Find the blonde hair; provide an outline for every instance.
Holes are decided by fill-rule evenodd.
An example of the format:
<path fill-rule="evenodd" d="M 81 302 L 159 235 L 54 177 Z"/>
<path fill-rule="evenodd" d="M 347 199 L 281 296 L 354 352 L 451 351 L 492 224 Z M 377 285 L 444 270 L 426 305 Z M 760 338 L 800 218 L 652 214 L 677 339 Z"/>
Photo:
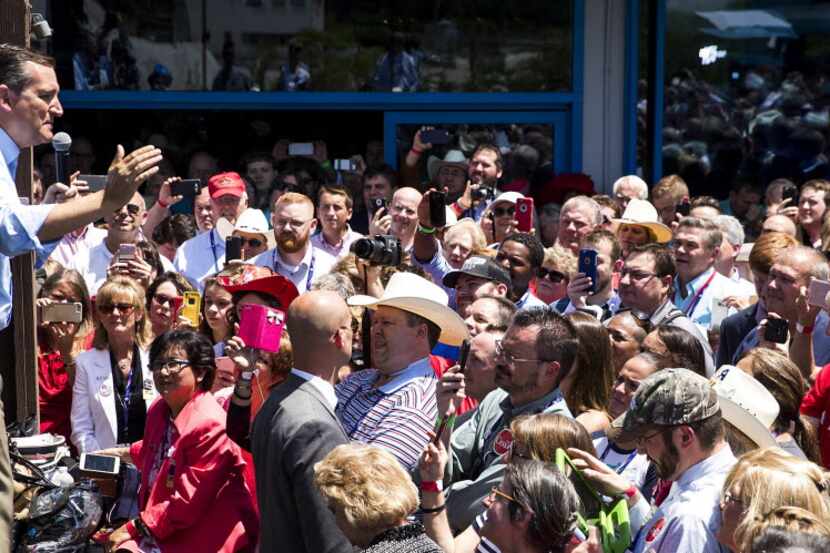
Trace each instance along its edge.
<path fill-rule="evenodd" d="M 757 518 L 763 518 L 774 509 L 784 506 L 799 507 L 812 513 L 822 520 L 827 520 L 830 515 L 827 492 L 827 475 L 823 469 L 814 463 L 794 456 L 776 447 L 770 447 L 749 452 L 740 457 L 725 480 L 723 491 L 728 492 L 738 487 L 736 496 L 745 507 L 744 515 L 734 531 L 734 541 L 742 551 L 748 551 L 755 534 L 749 532 Z"/>
<path fill-rule="evenodd" d="M 565 274 L 569 280 L 577 273 L 577 258 L 569 249 L 565 248 L 558 244 L 545 249 L 543 267 L 547 269 L 554 268 Z"/>
<path fill-rule="evenodd" d="M 472 238 L 472 242 L 471 255 L 476 255 L 480 254 L 486 249 L 487 245 L 486 239 L 484 233 L 478 224 L 470 218 L 464 218 L 446 229 L 442 242 L 445 244 L 452 235 L 465 232 Z"/>
<path fill-rule="evenodd" d="M 802 508 L 791 506 L 783 506 L 774 509 L 765 515 L 756 517 L 748 523 L 744 542 L 747 546 L 741 551 L 750 551 L 749 546 L 768 528 L 776 528 L 788 532 L 794 532 L 812 534 L 830 538 L 830 526 L 826 519 L 822 519 L 812 512 Z"/>
<path fill-rule="evenodd" d="M 146 315 L 145 304 L 145 291 L 135 280 L 130 277 L 120 275 L 109 278 L 99 289 L 95 297 L 96 311 L 98 306 L 112 304 L 114 298 L 121 296 L 127 296 L 134 309 L 133 313 L 136 321 L 134 331 L 134 339 L 141 349 L 145 349 L 149 344 L 152 338 L 152 330 Z M 95 334 L 92 345 L 99 350 L 105 350 L 109 348 L 109 338 L 100 316 L 95 318 Z"/>
<path fill-rule="evenodd" d="M 669 175 L 660 179 L 654 186 L 651 191 L 651 196 L 652 200 L 668 196 L 675 202 L 679 202 L 684 197 L 689 196 L 689 190 L 685 181 L 679 175 Z"/>
<path fill-rule="evenodd" d="M 415 511 L 418 505 L 418 491 L 408 474 L 393 455 L 380 448 L 363 444 L 351 443 L 337 446 L 321 461 L 314 465 L 314 481 L 322 496 L 330 506 L 342 509 L 346 522 L 360 532 L 372 537 L 395 526 Z"/>

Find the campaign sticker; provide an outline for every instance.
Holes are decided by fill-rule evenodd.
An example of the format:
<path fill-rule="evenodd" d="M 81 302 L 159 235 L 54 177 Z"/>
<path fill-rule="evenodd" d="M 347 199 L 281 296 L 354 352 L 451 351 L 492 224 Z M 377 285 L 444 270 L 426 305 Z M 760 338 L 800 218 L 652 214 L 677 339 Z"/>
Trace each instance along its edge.
<path fill-rule="evenodd" d="M 101 384 L 100 389 L 100 395 L 104 397 L 107 397 L 111 395 L 112 391 L 112 390 L 108 383 L 107 384 L 106 382 Z"/>
<path fill-rule="evenodd" d="M 497 436 L 494 442 L 493 447 L 494 452 L 499 455 L 503 455 L 509 451 L 511 447 L 513 441 L 512 432 L 508 429 L 503 429 Z"/>

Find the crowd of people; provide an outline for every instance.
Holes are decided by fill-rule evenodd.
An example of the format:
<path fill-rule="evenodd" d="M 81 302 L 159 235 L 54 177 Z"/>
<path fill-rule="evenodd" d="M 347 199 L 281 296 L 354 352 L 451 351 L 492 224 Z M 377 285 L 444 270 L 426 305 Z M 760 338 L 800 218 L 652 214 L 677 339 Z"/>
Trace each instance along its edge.
<path fill-rule="evenodd" d="M 449 148 L 438 158 L 419 130 L 399 171 L 377 163 L 335 170 L 328 159 L 305 158 L 295 166 L 317 168 L 280 175 L 270 154 L 252 156 L 240 167 L 217 167 L 207 152 L 195 153 L 186 176 L 202 183 L 194 194 L 177 193 L 180 176 L 160 174 L 165 153 L 152 145 L 114 155 L 103 191 L 92 192 L 76 172 L 47 188 L 39 205 L 21 205 L 13 185 L 19 149 L 48 141 L 62 110 L 51 59 L 4 44 L 0 49 L 0 218 L 0 312 L 7 333 L 11 311 L 9 258 L 29 250 L 38 253 L 38 312 L 63 304 L 80 305 L 80 318 L 39 318 L 37 359 L 41 431 L 64 436 L 77 452 L 116 455 L 140 471 L 139 514 L 108 534 L 111 551 L 473 551 L 594 553 L 600 551 L 742 553 L 830 550 L 830 305 L 830 270 L 821 236 L 830 225 L 830 181 L 776 179 L 750 189 L 762 201 L 759 225 L 746 224 L 746 182 L 738 183 L 724 202 L 691 193 L 681 176 L 669 175 L 650 186 L 634 174 L 615 181 L 610 195 L 597 194 L 585 175 L 554 175 L 543 159 L 525 167 L 521 144 L 510 149 L 480 141 L 470 153 Z M 628 513 L 617 533 L 593 522 L 612 508 Z M 528 128 L 522 138 L 544 150 L 545 137 Z M 0 513 L 8 524 L 12 499 L 6 494 Z"/>

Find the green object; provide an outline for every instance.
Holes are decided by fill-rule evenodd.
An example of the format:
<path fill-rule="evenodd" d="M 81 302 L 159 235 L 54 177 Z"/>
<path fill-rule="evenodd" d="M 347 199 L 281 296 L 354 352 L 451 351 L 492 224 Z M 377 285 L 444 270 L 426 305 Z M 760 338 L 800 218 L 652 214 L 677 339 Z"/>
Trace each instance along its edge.
<path fill-rule="evenodd" d="M 587 536 L 590 526 L 598 527 L 600 539 L 604 553 L 624 553 L 631 543 L 631 529 L 627 502 L 626 498 L 618 499 L 608 499 L 597 492 L 574 464 L 563 449 L 557 448 L 555 462 L 558 469 L 564 474 L 569 477 L 582 501 L 586 517 L 577 512 L 577 523 L 580 530 Z"/>

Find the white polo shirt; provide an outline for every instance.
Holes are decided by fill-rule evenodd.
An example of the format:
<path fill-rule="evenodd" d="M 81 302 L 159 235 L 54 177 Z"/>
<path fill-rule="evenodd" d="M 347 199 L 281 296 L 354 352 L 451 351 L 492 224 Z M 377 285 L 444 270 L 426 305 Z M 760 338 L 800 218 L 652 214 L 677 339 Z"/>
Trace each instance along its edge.
<path fill-rule="evenodd" d="M 96 295 L 98 290 L 107 279 L 107 271 L 112 261 L 114 255 L 107 247 L 104 241 L 87 250 L 80 251 L 72 261 L 70 268 L 77 270 L 83 277 L 87 286 L 90 296 Z M 162 256 L 160 256 L 162 265 L 165 271 L 175 271 L 175 268 L 171 262 Z"/>
<path fill-rule="evenodd" d="M 225 259 L 225 242 L 215 228 L 210 231 L 203 232 L 188 240 L 179 246 L 173 261 L 175 268 L 195 287 L 203 293 L 203 283 L 206 278 L 215 274 L 224 267 Z"/>
<path fill-rule="evenodd" d="M 296 287 L 299 294 L 306 292 L 315 278 L 328 273 L 337 261 L 337 258 L 326 252 L 315 247 L 309 242 L 306 247 L 306 253 L 299 265 L 291 265 L 285 262 L 279 252 L 277 247 L 266 251 L 248 261 L 258 266 L 269 267 L 279 274 L 289 279 Z"/>

